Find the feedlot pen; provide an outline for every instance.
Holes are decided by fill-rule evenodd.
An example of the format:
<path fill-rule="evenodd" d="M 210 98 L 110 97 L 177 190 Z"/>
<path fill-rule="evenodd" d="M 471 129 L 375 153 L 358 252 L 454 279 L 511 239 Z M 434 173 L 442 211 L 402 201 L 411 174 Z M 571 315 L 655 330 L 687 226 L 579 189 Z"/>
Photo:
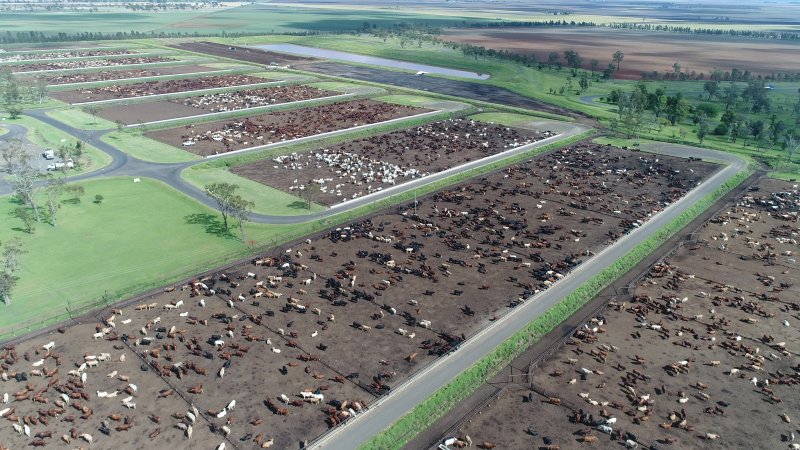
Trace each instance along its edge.
<path fill-rule="evenodd" d="M 639 282 L 634 294 L 613 303 L 585 329 L 577 331 L 568 345 L 533 372 L 533 389 L 509 383 L 506 394 L 460 430 L 459 438 L 468 435 L 477 442 L 490 442 L 502 448 L 582 447 L 588 442 L 623 445 L 627 439 L 662 448 L 788 448 L 793 434 L 798 435 L 796 411 L 800 410 L 798 349 L 800 316 L 799 267 L 796 262 L 800 193 L 793 184 L 763 178 L 752 189 L 730 203 L 696 233 L 696 242 L 680 247 Z"/>
<path fill-rule="evenodd" d="M 419 199 L 418 204 L 397 208 L 265 255 L 252 261 L 170 289 L 147 300 L 104 315 L 102 322 L 75 325 L 4 348 L 2 368 L 8 378 L 0 387 L 11 396 L 0 426 L 0 443 L 16 449 L 36 443 L 81 445 L 81 435 L 90 434 L 95 445 L 126 449 L 146 446 L 192 448 L 202 441 L 212 447 L 223 441 L 233 448 L 259 448 L 269 441 L 277 448 L 295 448 L 369 406 L 372 400 L 443 354 L 455 349 L 464 338 L 508 311 L 533 292 L 544 289 L 583 260 L 676 199 L 717 168 L 713 164 L 630 152 L 594 145 L 579 145 L 547 154 Z M 13 419 L 29 425 L 31 438 L 14 431 Z"/>

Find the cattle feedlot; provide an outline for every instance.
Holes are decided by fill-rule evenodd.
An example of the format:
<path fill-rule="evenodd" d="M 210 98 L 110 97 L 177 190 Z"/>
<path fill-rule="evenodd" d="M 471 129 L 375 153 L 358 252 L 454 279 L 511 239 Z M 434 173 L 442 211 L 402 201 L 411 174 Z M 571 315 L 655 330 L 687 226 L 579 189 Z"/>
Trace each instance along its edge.
<path fill-rule="evenodd" d="M 70 326 L 4 349 L 8 381 L 4 386 L 15 400 L 7 414 L 20 418 L 43 441 L 80 441 L 87 432 L 95 444 L 138 447 L 145 445 L 189 447 L 209 439 L 253 449 L 272 441 L 277 448 L 290 448 L 319 434 L 367 408 L 381 394 L 391 393 L 391 387 L 453 348 L 481 326 L 509 312 L 525 297 L 548 287 L 587 257 L 676 199 L 713 170 L 714 165 L 675 158 L 632 153 L 602 146 L 581 145 L 550 153 L 418 200 L 415 216 L 413 205 L 343 226 L 238 266 L 169 288 L 164 293 L 102 314 L 101 320 Z M 31 441 L 25 435 L 12 434 L 10 444 L 21 447 Z"/>
<path fill-rule="evenodd" d="M 793 52 L 800 48 L 800 4 L 784 1 L 674 3 L 635 0 L 613 3 L 582 0 L 423 2 L 320 0 L 297 2 L 42 2 L 4 2 L 0 22 L 0 450 L 47 448 L 82 450 L 457 450 L 709 449 L 800 450 L 800 248 L 800 67 Z"/>

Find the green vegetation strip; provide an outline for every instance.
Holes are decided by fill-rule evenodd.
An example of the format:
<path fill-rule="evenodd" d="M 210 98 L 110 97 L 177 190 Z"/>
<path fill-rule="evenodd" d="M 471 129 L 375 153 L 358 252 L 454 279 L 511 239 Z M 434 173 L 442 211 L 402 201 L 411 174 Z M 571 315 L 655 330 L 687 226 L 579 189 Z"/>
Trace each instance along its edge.
<path fill-rule="evenodd" d="M 737 186 L 749 176 L 750 171 L 746 170 L 736 174 L 715 191 L 690 207 L 616 262 L 608 267 L 567 296 L 551 309 L 501 344 L 470 368 L 457 377 L 394 424 L 360 447 L 364 449 L 399 449 L 418 433 L 425 429 L 459 402 L 470 396 L 475 390 L 495 376 L 501 370 L 536 341 L 551 331 L 591 300 L 603 289 L 619 277 L 631 269 L 674 234 L 683 228 L 720 198 Z"/>

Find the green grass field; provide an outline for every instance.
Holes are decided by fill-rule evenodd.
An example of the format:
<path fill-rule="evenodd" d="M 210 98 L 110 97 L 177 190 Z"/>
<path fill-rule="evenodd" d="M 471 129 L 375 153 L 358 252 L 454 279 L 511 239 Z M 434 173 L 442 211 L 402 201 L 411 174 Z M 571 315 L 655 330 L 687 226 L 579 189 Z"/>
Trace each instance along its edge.
<path fill-rule="evenodd" d="M 53 110 L 46 113 L 49 116 L 72 127 L 83 130 L 104 130 L 116 128 L 116 124 L 100 117 L 90 114 L 78 108 L 69 108 Z"/>
<path fill-rule="evenodd" d="M 306 208 L 305 202 L 302 198 L 290 194 L 278 189 L 270 187 L 237 175 L 223 168 L 200 167 L 196 166 L 183 171 L 181 175 L 184 179 L 202 190 L 206 184 L 217 182 L 223 182 L 235 184 L 241 186 L 237 193 L 242 197 L 255 203 L 253 212 L 261 214 L 284 216 L 301 215 L 326 210 L 324 206 L 312 203 L 310 210 Z"/>
<path fill-rule="evenodd" d="M 131 178 L 113 178 L 82 182 L 86 192 L 81 202 L 76 204 L 64 203 L 57 217 L 57 228 L 41 222 L 31 236 L 20 229 L 22 222 L 11 216 L 11 211 L 18 206 L 9 196 L 0 197 L 0 216 L 4 217 L 0 231 L 0 242 L 20 236 L 28 253 L 23 256 L 19 283 L 14 292 L 12 306 L 0 307 L 0 332 L 13 325 L 63 312 L 67 302 L 78 304 L 96 300 L 106 292 L 114 297 L 117 292 L 130 293 L 174 281 L 179 277 L 210 268 L 247 251 L 235 230 L 235 238 L 221 235 L 221 218 L 216 212 L 156 181 L 144 179 L 139 183 L 133 183 Z M 270 226 L 247 224 L 246 238 L 260 240 L 289 231 L 292 227 Z M 100 205 L 93 202 L 95 194 L 103 194 L 104 200 Z"/>
<path fill-rule="evenodd" d="M 122 151 L 132 156 L 145 161 L 164 163 L 169 163 L 184 162 L 202 159 L 201 157 L 166 144 L 153 140 L 141 135 L 138 129 L 128 129 L 120 132 L 114 131 L 103 136 L 101 140 L 110 144 Z"/>

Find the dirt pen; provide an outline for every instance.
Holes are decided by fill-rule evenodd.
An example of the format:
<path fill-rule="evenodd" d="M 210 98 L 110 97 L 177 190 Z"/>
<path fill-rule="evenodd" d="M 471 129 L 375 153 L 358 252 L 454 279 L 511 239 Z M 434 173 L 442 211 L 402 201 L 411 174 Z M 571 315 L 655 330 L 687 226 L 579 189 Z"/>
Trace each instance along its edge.
<path fill-rule="evenodd" d="M 110 70 L 99 72 L 89 72 L 73 73 L 50 75 L 44 77 L 49 85 L 57 85 L 77 83 L 85 83 L 152 77 L 171 75 L 186 75 L 201 72 L 206 72 L 218 70 L 213 68 L 200 65 L 178 65 L 176 66 L 169 66 L 150 69 L 134 69 Z"/>
<path fill-rule="evenodd" d="M 177 99 L 128 104 L 119 104 L 103 108 L 98 112 L 99 116 L 112 121 L 119 121 L 125 124 L 133 124 L 199 115 L 217 112 L 225 112 L 291 102 L 295 102 L 332 96 L 338 93 L 300 85 L 293 85 L 241 90 L 237 91 L 213 94 L 207 94 Z"/>
<path fill-rule="evenodd" d="M 91 68 L 104 68 L 108 67 L 147 64 L 171 62 L 177 62 L 173 59 L 164 57 L 124 57 L 126 58 L 106 59 L 96 59 L 65 61 L 57 61 L 38 63 L 19 64 L 9 65 L 8 68 L 14 73 L 19 73 L 39 71 L 76 69 Z"/>
<path fill-rule="evenodd" d="M 298 193 L 308 189 L 314 189 L 313 200 L 319 204 L 328 205 L 360 197 L 417 178 L 441 171 L 475 160 L 535 142 L 554 135 L 547 131 L 531 131 L 511 128 L 458 118 L 433 123 L 364 139 L 343 143 L 335 146 L 301 154 L 282 155 L 270 160 L 262 160 L 232 169 L 236 174 L 291 193 Z"/>
<path fill-rule="evenodd" d="M 429 111 L 425 109 L 379 102 L 371 100 L 359 100 L 311 107 L 289 111 L 280 111 L 238 119 L 188 125 L 184 127 L 153 131 L 146 134 L 150 138 L 202 156 L 207 156 L 334 131 L 420 114 Z"/>
<path fill-rule="evenodd" d="M 239 75 L 215 75 L 192 78 L 157 81 L 150 81 L 128 84 L 119 84 L 65 91 L 54 92 L 52 96 L 57 99 L 69 103 L 73 103 L 132 98 L 154 95 L 177 93 L 196 90 L 219 88 L 225 88 L 270 82 L 270 80 L 250 75 Z"/>
<path fill-rule="evenodd" d="M 197 279 L 119 310 L 104 312 L 100 320 L 67 327 L 3 348 L 3 391 L 9 393 L 9 403 L 3 407 L 2 444 L 14 448 L 45 444 L 96 445 L 123 449 L 149 447 L 195 448 L 200 441 L 213 447 L 222 442 L 233 448 L 293 448 L 368 408 L 372 400 L 440 356 L 454 350 L 469 335 L 566 274 L 581 261 L 675 199 L 717 167 L 704 163 L 640 154 L 596 146 L 579 146 L 557 151 L 420 199 L 417 204 L 401 207 L 285 247 L 241 265 Z M 15 431 L 14 422 L 28 426 L 30 437 Z"/>
<path fill-rule="evenodd" d="M 627 300 L 620 299 L 575 334 L 569 344 L 533 372 L 530 385 L 524 376 L 507 386 L 506 394 L 460 430 L 462 440 L 466 434 L 477 442 L 491 442 L 501 448 L 559 447 L 577 448 L 589 442 L 624 445 L 626 441 L 662 448 L 694 448 L 711 445 L 716 448 L 780 448 L 788 445 L 797 429 L 794 416 L 800 408 L 797 324 L 800 320 L 797 283 L 800 277 L 795 258 L 800 194 L 791 184 L 764 179 L 695 234 L 695 241 L 679 248 L 663 263 L 655 266 Z"/>

